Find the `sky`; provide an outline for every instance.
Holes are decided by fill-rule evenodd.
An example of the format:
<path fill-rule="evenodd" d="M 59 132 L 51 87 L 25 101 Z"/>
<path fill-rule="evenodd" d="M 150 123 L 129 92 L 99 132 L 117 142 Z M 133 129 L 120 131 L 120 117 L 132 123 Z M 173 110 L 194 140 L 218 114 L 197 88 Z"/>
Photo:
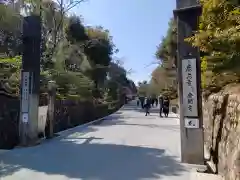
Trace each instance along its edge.
<path fill-rule="evenodd" d="M 173 9 L 175 9 L 175 0 L 88 0 L 71 10 L 77 15 L 81 15 L 83 18 L 84 24 L 94 26 L 100 25 L 109 30 L 112 37 L 113 35 L 113 42 L 120 51 L 115 55 L 123 60 L 123 65 L 127 71 L 131 69 L 131 73 L 127 76 L 136 83 L 145 80 L 150 80 L 152 71 L 154 70 L 157 65 L 158 60 L 155 57 L 156 50 L 161 41 L 163 36 L 165 36 L 168 28 L 168 23 L 173 14 Z"/>

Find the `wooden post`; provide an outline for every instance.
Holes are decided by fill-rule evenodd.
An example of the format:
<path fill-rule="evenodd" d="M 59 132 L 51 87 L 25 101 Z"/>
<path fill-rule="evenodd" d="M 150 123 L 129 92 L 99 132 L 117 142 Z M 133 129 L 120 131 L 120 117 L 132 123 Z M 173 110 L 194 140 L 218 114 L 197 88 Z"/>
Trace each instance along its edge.
<path fill-rule="evenodd" d="M 54 124 L 55 110 L 54 110 L 56 94 L 56 86 L 54 81 L 49 81 L 48 86 L 48 96 L 49 94 L 48 102 L 49 100 L 48 105 L 48 111 L 49 127 L 49 135 L 48 133 L 47 138 L 52 138 L 54 135 Z"/>

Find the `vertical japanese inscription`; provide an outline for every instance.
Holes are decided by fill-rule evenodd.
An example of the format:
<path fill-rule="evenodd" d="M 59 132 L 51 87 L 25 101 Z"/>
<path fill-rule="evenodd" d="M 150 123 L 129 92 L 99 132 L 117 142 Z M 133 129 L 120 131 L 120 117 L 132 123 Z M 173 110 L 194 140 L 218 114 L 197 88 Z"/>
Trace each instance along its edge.
<path fill-rule="evenodd" d="M 192 117 L 196 117 L 198 116 L 197 97 L 197 93 L 196 72 L 197 74 L 196 67 L 196 59 L 184 59 L 182 62 L 182 69 L 183 87 L 183 108 L 184 116 Z"/>
<path fill-rule="evenodd" d="M 22 102 L 21 100 L 22 105 L 21 106 L 22 112 L 28 112 L 29 106 L 29 101 L 28 103 L 29 97 L 29 76 L 30 76 L 29 72 L 22 72 L 22 79 L 23 77 L 22 82 Z"/>

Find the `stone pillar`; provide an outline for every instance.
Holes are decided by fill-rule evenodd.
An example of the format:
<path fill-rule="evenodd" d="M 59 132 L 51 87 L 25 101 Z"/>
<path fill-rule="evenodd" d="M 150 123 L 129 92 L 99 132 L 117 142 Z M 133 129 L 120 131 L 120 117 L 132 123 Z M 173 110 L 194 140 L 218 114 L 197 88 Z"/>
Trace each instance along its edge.
<path fill-rule="evenodd" d="M 21 92 L 21 106 L 19 127 L 20 133 L 20 143 L 23 145 L 30 145 L 35 144 L 38 138 L 38 114 L 39 96 L 40 74 L 40 55 L 41 33 L 41 21 L 39 16 L 30 16 L 24 17 L 23 24 L 23 39 L 22 37 L 23 45 L 22 66 L 21 87 L 22 85 Z"/>
<path fill-rule="evenodd" d="M 177 64 L 178 70 L 179 93 L 180 103 L 179 101 L 180 109 L 180 115 L 181 137 L 181 159 L 183 163 L 197 164 L 202 165 L 204 164 L 204 149 L 203 132 L 202 109 L 201 84 L 201 69 L 199 51 L 197 48 L 192 47 L 189 43 L 185 42 L 185 38 L 192 36 L 195 30 L 197 30 L 198 24 L 198 17 L 201 13 L 201 7 L 196 0 L 177 0 L 177 8 L 174 12 L 175 19 L 177 22 L 178 40 L 177 44 L 178 54 L 178 60 Z M 187 93 L 183 91 L 183 88 L 190 88 L 186 86 L 185 80 L 182 75 L 188 73 L 183 70 L 183 62 L 190 62 L 189 60 L 195 64 L 193 68 L 194 72 L 190 75 L 196 77 L 194 81 L 195 84 L 190 86 L 195 90 L 193 91 L 194 99 L 190 99 L 194 101 L 194 105 L 186 107 L 186 100 L 189 97 L 185 97 Z M 190 112 L 190 111 L 189 107 L 195 108 L 197 110 Z M 195 125 L 197 126 L 191 126 L 192 122 L 196 122 Z M 185 123 L 189 121 L 189 126 Z"/>

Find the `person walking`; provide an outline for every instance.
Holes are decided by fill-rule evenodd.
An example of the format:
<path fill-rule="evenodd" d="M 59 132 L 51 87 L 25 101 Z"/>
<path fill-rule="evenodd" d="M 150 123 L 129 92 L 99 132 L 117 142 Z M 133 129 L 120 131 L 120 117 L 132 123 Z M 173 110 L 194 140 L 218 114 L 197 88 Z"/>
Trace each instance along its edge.
<path fill-rule="evenodd" d="M 165 98 L 164 96 L 163 103 L 163 112 L 166 118 L 167 117 L 168 117 L 169 112 L 169 108 L 170 102 L 169 98 L 166 96 Z"/>
<path fill-rule="evenodd" d="M 160 117 L 164 117 L 162 116 L 163 106 L 163 97 L 164 96 L 160 95 L 159 100 L 159 104 L 160 108 L 159 111 Z"/>
<path fill-rule="evenodd" d="M 158 98 L 155 98 L 155 104 L 157 108 L 158 106 Z"/>
<path fill-rule="evenodd" d="M 151 106 L 153 107 L 155 102 L 155 98 L 153 97 L 151 97 Z"/>
<path fill-rule="evenodd" d="M 145 110 L 145 114 L 146 112 L 145 116 L 150 115 L 150 112 L 149 112 L 151 105 L 151 99 L 149 98 L 147 98 L 146 97 L 144 106 Z"/>
<path fill-rule="evenodd" d="M 144 109 L 144 105 L 145 97 L 140 97 L 140 99 L 139 97 L 142 109 Z"/>

